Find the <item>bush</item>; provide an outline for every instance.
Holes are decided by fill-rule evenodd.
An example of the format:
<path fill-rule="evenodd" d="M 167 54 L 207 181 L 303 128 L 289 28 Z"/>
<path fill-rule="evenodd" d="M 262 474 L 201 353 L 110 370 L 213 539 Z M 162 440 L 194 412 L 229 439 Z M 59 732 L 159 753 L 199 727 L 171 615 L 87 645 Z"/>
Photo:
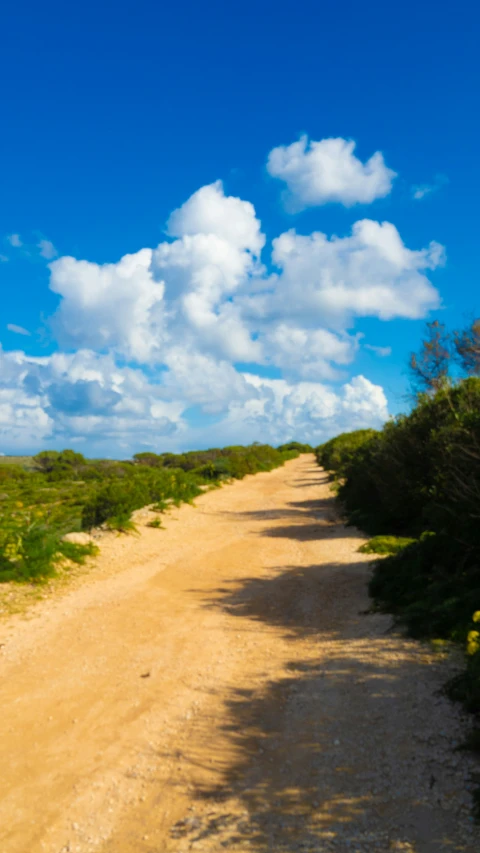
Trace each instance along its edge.
<path fill-rule="evenodd" d="M 480 489 L 480 377 L 470 377 L 453 386 L 443 382 L 435 393 L 420 395 L 412 412 L 387 423 L 381 432 L 361 435 L 355 448 L 355 433 L 332 440 L 317 451 L 319 462 L 342 476 L 339 494 L 351 522 L 377 536 L 361 549 L 368 553 L 391 553 L 375 564 L 369 591 L 380 608 L 396 615 L 414 637 L 440 638 L 464 642 L 471 631 L 471 614 L 480 610 L 480 527 L 479 523 Z M 480 709 L 480 652 L 469 656 L 466 670 L 452 687 L 452 695 L 463 699 L 470 708 Z"/>
<path fill-rule="evenodd" d="M 87 557 L 93 555 L 97 550 L 93 544 L 81 545 L 63 541 L 59 531 L 48 524 L 48 519 L 41 518 L 41 514 L 22 511 L 13 515 L 2 532 L 0 555 L 0 582 L 16 581 L 21 582 L 40 582 L 55 575 L 58 564 L 63 558 L 76 563 L 83 563 Z"/>
<path fill-rule="evenodd" d="M 392 555 L 396 554 L 415 541 L 414 539 L 404 537 L 388 536 L 376 536 L 371 539 L 359 547 L 358 551 L 362 553 L 384 555 Z"/>
<path fill-rule="evenodd" d="M 353 522 L 358 523 L 371 533 L 393 533 L 416 536 L 426 529 L 441 530 L 447 524 L 455 535 L 458 519 L 463 523 L 470 519 L 474 506 L 480 495 L 480 379 L 470 378 L 451 388 L 443 388 L 433 396 L 422 395 L 410 415 L 402 415 L 385 425 L 384 429 L 355 453 L 344 469 L 345 481 L 340 490 L 340 495 Z"/>
<path fill-rule="evenodd" d="M 66 533 L 105 524 L 109 528 L 127 532 L 136 530 L 130 516 L 134 510 L 152 504 L 161 512 L 171 503 L 192 502 L 205 486 L 273 468 L 298 455 L 298 450 L 292 448 L 282 451 L 266 445 L 255 444 L 248 447 L 239 446 L 177 454 L 140 453 L 132 461 L 90 460 L 71 450 L 41 452 L 35 458 L 33 470 L 25 470 L 24 459 L 16 465 L 13 457 L 0 466 L 0 498 L 3 520 L 0 530 L 0 581 L 40 580 L 54 573 L 59 560 L 68 556 L 71 560 L 83 558 L 82 546 L 62 544 L 62 536 Z"/>
<path fill-rule="evenodd" d="M 371 442 L 371 441 L 377 434 L 373 429 L 365 429 L 341 434 L 315 449 L 318 464 L 334 474 L 335 478 L 343 478 L 346 474 L 348 467 L 360 449 Z"/>
<path fill-rule="evenodd" d="M 278 446 L 277 450 L 281 452 L 290 451 L 296 451 L 300 454 L 312 453 L 315 451 L 311 445 L 294 441 Z"/>

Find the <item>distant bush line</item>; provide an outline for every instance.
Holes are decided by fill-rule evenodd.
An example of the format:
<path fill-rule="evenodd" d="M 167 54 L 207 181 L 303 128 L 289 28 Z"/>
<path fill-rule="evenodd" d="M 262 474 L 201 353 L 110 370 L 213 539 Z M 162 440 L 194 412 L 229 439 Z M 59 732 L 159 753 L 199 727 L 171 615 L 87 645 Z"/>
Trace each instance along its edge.
<path fill-rule="evenodd" d="M 131 461 L 91 460 L 72 450 L 56 451 L 43 451 L 33 457 L 22 457 L 19 465 L 12 456 L 0 466 L 0 510 L 3 516 L 0 531 L 0 581 L 40 582 L 53 575 L 60 564 L 66 561 L 82 562 L 97 549 L 92 545 L 80 545 L 62 540 L 66 533 L 90 529 L 102 525 L 114 529 L 127 531 L 133 527 L 131 516 L 133 511 L 153 503 L 159 511 L 169 503 L 190 502 L 209 486 L 275 468 L 304 452 L 313 450 L 307 445 L 291 442 L 276 449 L 268 445 L 238 446 L 179 454 L 147 452 L 136 454 Z"/>

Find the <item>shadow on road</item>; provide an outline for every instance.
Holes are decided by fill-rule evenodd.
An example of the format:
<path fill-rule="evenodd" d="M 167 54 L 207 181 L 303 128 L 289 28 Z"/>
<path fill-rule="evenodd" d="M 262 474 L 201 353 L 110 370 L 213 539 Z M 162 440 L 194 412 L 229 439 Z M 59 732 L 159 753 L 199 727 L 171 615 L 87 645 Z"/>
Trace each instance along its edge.
<path fill-rule="evenodd" d="M 364 600 L 365 562 L 274 568 L 266 578 L 251 577 L 222 587 L 206 605 L 221 608 L 238 619 L 245 632 L 251 623 L 261 623 L 290 644 L 290 660 L 258 686 L 234 688 L 224 707 L 224 721 L 212 741 L 212 720 L 204 720 L 204 739 L 218 773 L 215 785 L 199 785 L 195 794 L 200 802 L 210 804 L 211 813 L 176 824 L 174 836 L 208 844 L 208 850 L 232 849 L 294 853 L 298 851 L 380 853 L 398 850 L 407 853 L 448 853 L 471 850 L 455 841 L 455 822 L 437 805 L 435 787 L 438 770 L 431 749 L 418 753 L 418 743 L 431 740 L 437 697 L 428 681 L 431 668 L 419 645 L 387 633 L 389 618 L 378 614 L 367 616 L 358 612 L 358 602 Z M 412 721 L 417 706 L 428 709 Z M 235 756 L 225 763 L 225 755 Z M 415 794 L 410 791 L 413 777 Z"/>

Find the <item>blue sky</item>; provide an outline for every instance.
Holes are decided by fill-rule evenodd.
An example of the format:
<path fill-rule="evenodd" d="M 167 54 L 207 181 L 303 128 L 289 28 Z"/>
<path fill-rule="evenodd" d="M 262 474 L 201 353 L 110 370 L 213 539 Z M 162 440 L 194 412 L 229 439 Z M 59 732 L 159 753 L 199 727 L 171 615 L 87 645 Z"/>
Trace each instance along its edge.
<path fill-rule="evenodd" d="M 272 3 L 268 2 L 155 4 L 148 2 L 79 5 L 18 3 L 2 12 L 0 63 L 4 84 L 2 101 L 0 239 L 2 298 L 0 400 L 0 451 L 7 453 L 66 446 L 101 455 L 124 455 L 149 447 L 160 450 L 255 440 L 281 441 L 292 436 L 318 442 L 339 430 L 374 424 L 407 406 L 407 354 L 418 346 L 425 320 L 437 315 L 454 327 L 480 312 L 478 263 L 479 12 L 472 3 L 443 4 Z"/>

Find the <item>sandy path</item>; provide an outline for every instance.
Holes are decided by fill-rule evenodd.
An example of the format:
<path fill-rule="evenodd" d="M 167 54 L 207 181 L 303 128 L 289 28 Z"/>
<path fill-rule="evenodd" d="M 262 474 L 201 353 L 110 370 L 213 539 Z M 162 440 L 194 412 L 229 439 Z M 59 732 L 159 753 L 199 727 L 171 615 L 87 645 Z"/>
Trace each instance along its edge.
<path fill-rule="evenodd" d="M 268 474 L 258 475 L 203 496 L 194 508 L 185 506 L 169 515 L 165 530 L 143 529 L 140 537 L 106 537 L 97 565 L 82 583 L 55 600 L 40 603 L 28 620 L 16 616 L 0 625 L 2 737 L 0 743 L 0 853 L 180 853 L 187 850 L 288 851 L 406 851 L 424 853 L 480 850 L 480 835 L 469 817 L 468 779 L 475 766 L 470 756 L 452 751 L 467 722 L 437 691 L 453 665 L 389 631 L 389 617 L 366 614 L 367 559 L 358 554 L 359 535 L 338 522 L 325 476 L 306 456 Z"/>

